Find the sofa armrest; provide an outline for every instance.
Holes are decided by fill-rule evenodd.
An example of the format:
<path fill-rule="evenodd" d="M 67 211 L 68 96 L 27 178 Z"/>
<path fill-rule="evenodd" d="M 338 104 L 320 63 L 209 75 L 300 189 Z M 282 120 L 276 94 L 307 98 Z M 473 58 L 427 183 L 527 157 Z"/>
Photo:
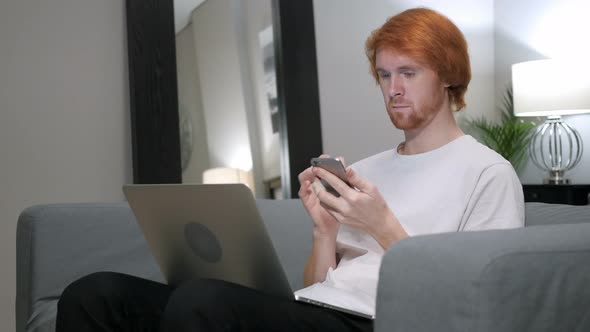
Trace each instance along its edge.
<path fill-rule="evenodd" d="M 93 203 L 89 204 L 57 204 L 33 206 L 23 211 L 19 218 L 17 228 L 17 279 L 16 316 L 17 332 L 51 330 L 55 318 L 57 301 L 65 287 L 74 280 L 91 273 L 99 271 L 113 271 L 131 274 L 158 281 L 163 279 L 131 211 L 127 203 Z"/>
<path fill-rule="evenodd" d="M 496 331 L 590 331 L 590 223 L 528 227 L 520 229 L 438 234 L 405 239 L 394 245 L 388 250 L 382 262 L 378 289 L 375 331 Z"/>

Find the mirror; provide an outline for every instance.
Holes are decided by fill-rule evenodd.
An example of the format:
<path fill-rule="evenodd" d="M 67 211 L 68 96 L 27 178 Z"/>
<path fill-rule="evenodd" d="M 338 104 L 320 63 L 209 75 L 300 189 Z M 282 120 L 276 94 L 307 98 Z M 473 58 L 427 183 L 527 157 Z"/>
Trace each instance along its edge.
<path fill-rule="evenodd" d="M 259 0 L 246 2 L 227 0 L 175 0 L 175 34 L 180 130 L 182 183 L 194 183 L 241 182 L 246 184 L 261 198 L 276 198 L 281 197 L 278 109 L 274 55 L 271 0 Z"/>
<path fill-rule="evenodd" d="M 310 156 L 318 155 L 322 152 L 312 1 L 259 0 L 253 1 L 238 0 L 186 1 L 176 4 L 177 9 L 188 4 L 183 24 L 180 19 L 175 30 L 174 6 L 172 0 L 127 0 L 127 13 L 134 177 L 134 183 L 200 183 L 204 172 L 210 169 L 227 168 L 251 171 L 256 198 L 295 197 L 298 189 L 297 175 L 309 165 Z M 272 59 L 276 75 L 273 90 Z"/>

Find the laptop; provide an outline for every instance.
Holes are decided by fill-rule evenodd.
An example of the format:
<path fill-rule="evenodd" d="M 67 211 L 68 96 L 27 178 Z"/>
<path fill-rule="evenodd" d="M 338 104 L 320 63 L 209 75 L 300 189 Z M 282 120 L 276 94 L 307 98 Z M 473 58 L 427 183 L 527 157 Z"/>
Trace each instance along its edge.
<path fill-rule="evenodd" d="M 372 315 L 298 296 L 293 293 L 256 205 L 256 202 L 249 188 L 242 184 L 146 184 L 144 185 L 123 185 L 123 191 L 157 263 L 168 284 L 175 286 L 187 280 L 205 278 L 222 280 L 242 285 L 269 294 L 336 310 L 365 318 L 374 319 Z"/>

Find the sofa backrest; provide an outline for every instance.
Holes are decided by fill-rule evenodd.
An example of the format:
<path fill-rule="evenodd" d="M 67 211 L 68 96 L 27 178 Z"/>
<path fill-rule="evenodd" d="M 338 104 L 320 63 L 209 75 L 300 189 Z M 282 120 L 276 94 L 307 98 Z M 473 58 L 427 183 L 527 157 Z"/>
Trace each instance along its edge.
<path fill-rule="evenodd" d="M 17 228 L 17 277 L 16 316 L 17 332 L 30 331 L 53 331 L 57 300 L 66 286 L 80 277 L 99 271 L 111 271 L 125 273 L 158 281 L 164 281 L 160 271 L 137 224 L 133 214 L 126 202 L 118 203 L 91 203 L 39 205 L 25 209 L 20 215 Z M 312 239 L 311 222 L 299 200 L 286 200 L 282 201 L 258 200 L 257 204 L 292 288 L 301 289 L 303 268 L 308 257 Z"/>
<path fill-rule="evenodd" d="M 19 218 L 17 228 L 17 279 L 16 302 L 16 331 L 52 331 L 56 312 L 56 304 L 63 290 L 68 284 L 81 277 L 94 272 L 103 271 L 112 271 L 126 273 L 158 281 L 163 279 L 131 211 L 127 203 L 57 204 L 32 206 L 23 211 Z"/>
<path fill-rule="evenodd" d="M 567 224 L 590 223 L 590 205 L 580 206 L 541 203 L 535 202 L 527 202 L 525 205 L 525 226 L 533 226 L 557 224 Z"/>
<path fill-rule="evenodd" d="M 295 290 L 303 288 L 303 270 L 310 253 L 313 238 L 312 235 L 312 221 L 301 203 L 299 199 L 279 200 L 268 200 L 258 199 L 257 205 L 268 231 L 291 286 Z"/>

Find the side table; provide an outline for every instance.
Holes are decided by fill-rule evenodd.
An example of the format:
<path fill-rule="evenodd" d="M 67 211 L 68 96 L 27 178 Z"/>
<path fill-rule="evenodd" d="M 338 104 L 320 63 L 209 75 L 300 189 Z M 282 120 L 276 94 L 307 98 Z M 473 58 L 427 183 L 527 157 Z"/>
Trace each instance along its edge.
<path fill-rule="evenodd" d="M 549 184 L 537 185 L 525 184 L 523 187 L 525 202 L 540 202 L 558 204 L 581 205 L 589 205 L 590 185 L 576 185 L 572 184 L 562 185 L 547 185 Z"/>

